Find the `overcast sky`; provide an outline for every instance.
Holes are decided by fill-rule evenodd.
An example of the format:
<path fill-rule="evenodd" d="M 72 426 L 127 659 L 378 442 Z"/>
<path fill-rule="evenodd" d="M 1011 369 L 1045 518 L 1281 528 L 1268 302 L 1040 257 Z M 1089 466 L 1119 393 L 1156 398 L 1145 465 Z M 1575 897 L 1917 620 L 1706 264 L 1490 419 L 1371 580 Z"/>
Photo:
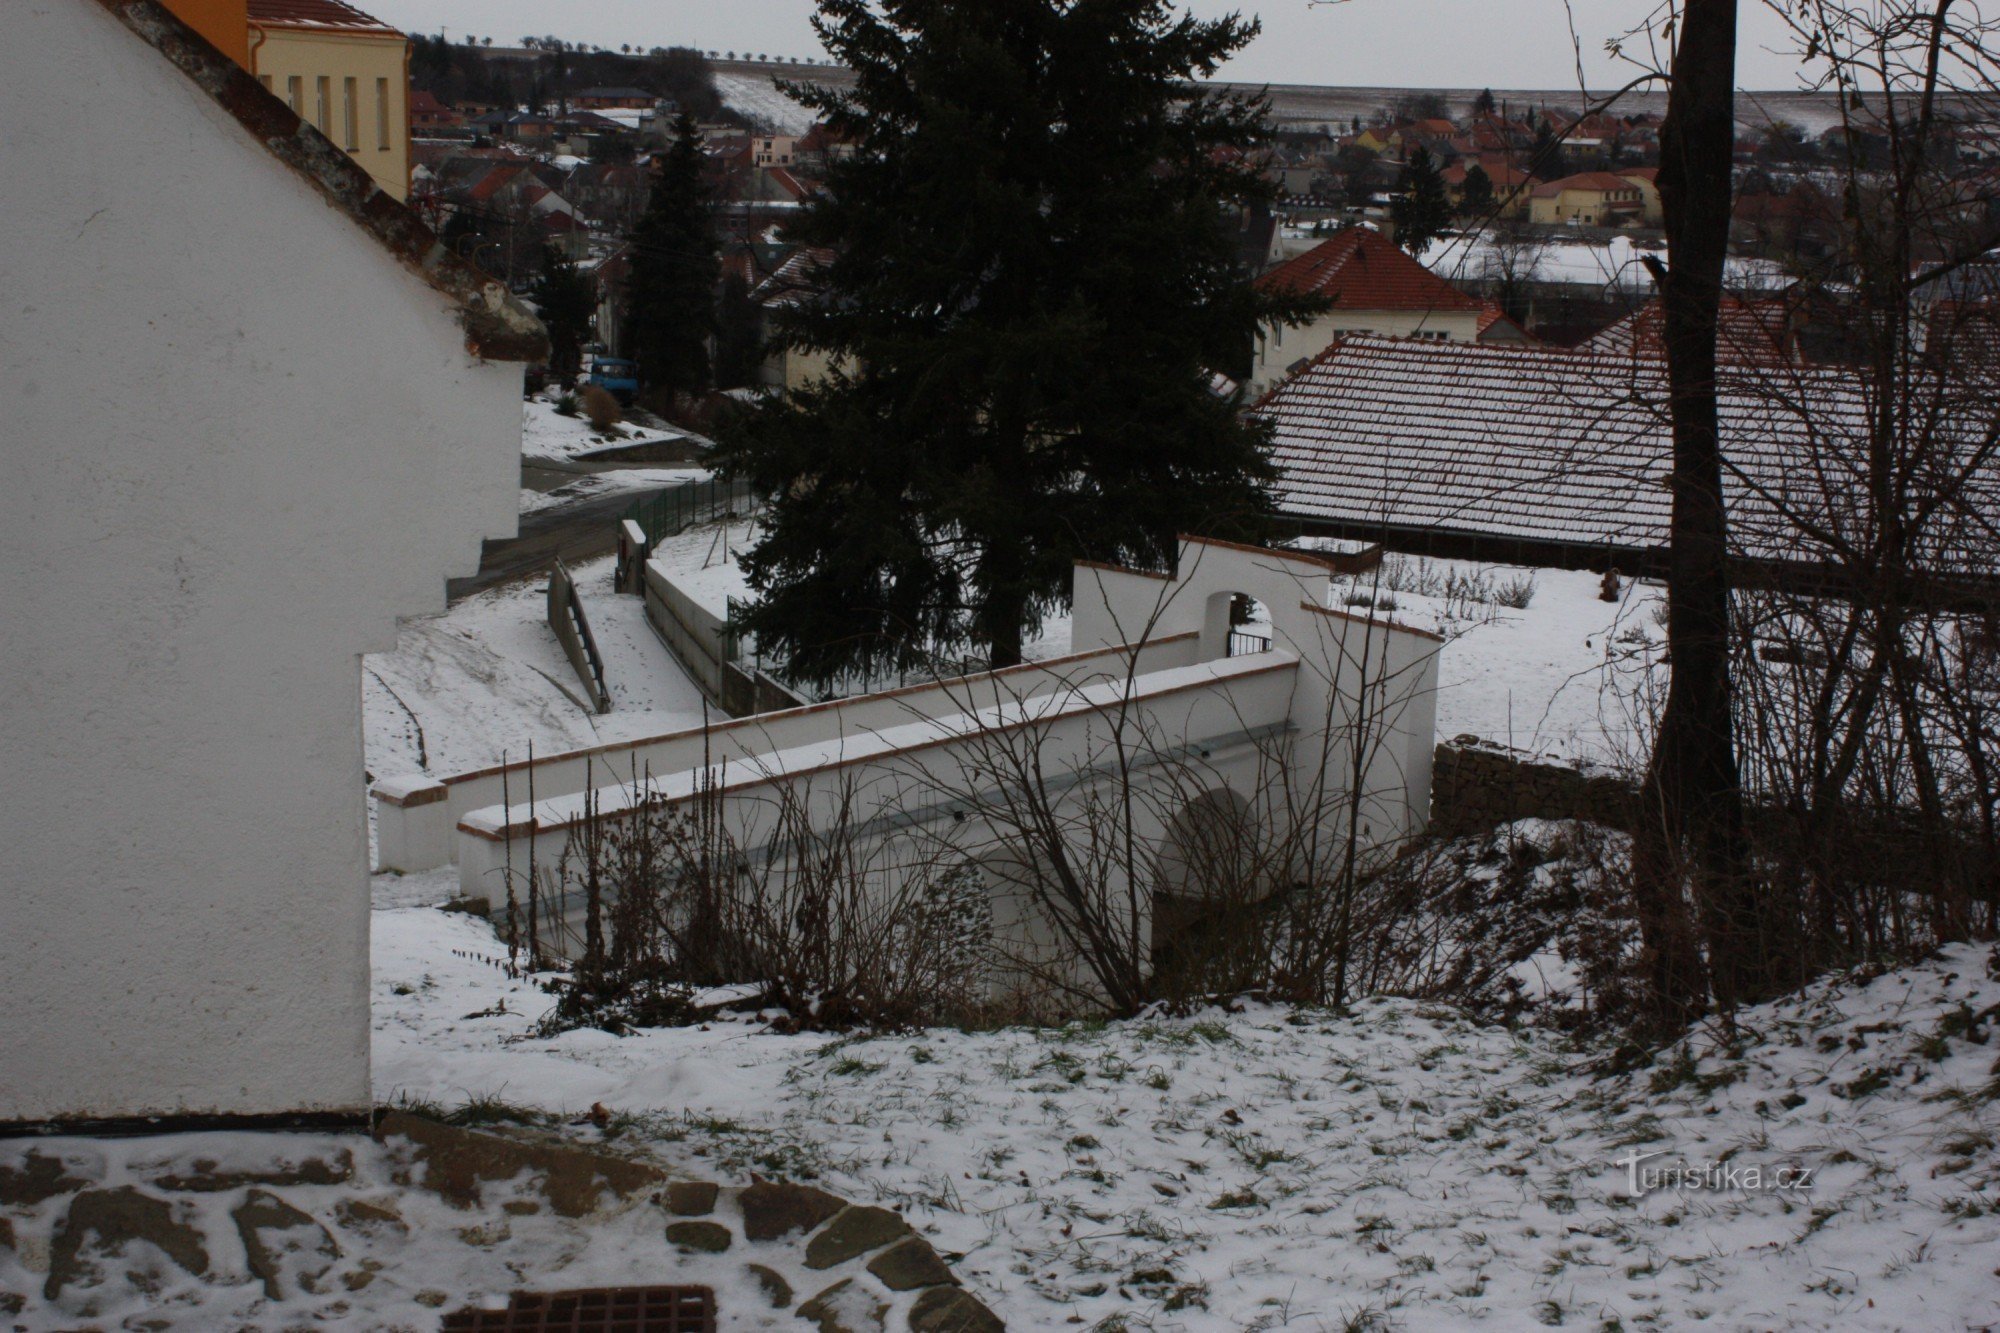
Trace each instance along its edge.
<path fill-rule="evenodd" d="M 1263 35 L 1224 70 L 1224 77 L 1242 81 L 1370 86 L 1560 88 L 1576 86 L 1576 56 L 1563 0 L 1350 0 L 1314 5 L 1307 0 L 1191 0 L 1190 7 L 1206 17 L 1243 9 L 1262 18 Z M 809 22 L 814 0 L 426 0 L 357 0 L 361 7 L 410 31 L 443 32 L 455 40 L 468 31 L 509 44 L 528 34 L 548 34 L 608 47 L 669 45 L 804 57 L 821 54 Z M 1603 45 L 1654 11 L 1660 0 L 1572 0 L 1590 87 L 1614 87 L 1630 77 L 1629 67 L 1613 64 Z M 1794 88 L 1794 64 L 1771 51 L 1780 37 L 1758 0 L 1742 5 L 1744 30 L 1738 82 L 1749 89 Z"/>

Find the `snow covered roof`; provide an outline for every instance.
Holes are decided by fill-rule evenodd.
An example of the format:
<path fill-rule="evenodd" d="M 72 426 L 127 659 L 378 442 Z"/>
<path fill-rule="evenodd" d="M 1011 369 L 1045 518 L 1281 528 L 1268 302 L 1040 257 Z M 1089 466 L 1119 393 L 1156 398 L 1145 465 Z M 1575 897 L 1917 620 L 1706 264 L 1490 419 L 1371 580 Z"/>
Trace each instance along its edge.
<path fill-rule="evenodd" d="M 1261 402 L 1255 413 L 1272 424 L 1279 508 L 1288 514 L 1353 528 L 1463 534 L 1572 548 L 1660 551 L 1667 545 L 1671 445 L 1665 365 L 1657 359 L 1360 336 L 1343 339 Z M 1842 371 L 1785 366 L 1729 373 L 1720 401 L 1733 545 L 1746 556 L 1809 563 L 1824 556 L 1826 535 L 1862 532 L 1868 405 L 1862 382 Z M 1977 470 L 1961 521 L 1976 526 L 2000 509 L 2000 465 Z M 1968 455 L 1979 426 L 1974 409 L 1963 423 Z M 1960 567 L 1949 549 L 1929 562 L 1935 570 Z"/>
<path fill-rule="evenodd" d="M 1355 225 L 1260 277 L 1257 284 L 1269 290 L 1293 291 L 1329 297 L 1338 310 L 1480 310 L 1483 303 L 1437 277 L 1378 232 Z"/>
<path fill-rule="evenodd" d="M 1773 299 L 1752 301 L 1725 294 L 1718 317 L 1719 356 L 1743 365 L 1782 366 L 1800 361 L 1785 302 Z M 1583 342 L 1577 350 L 1588 353 L 1659 358 L 1664 356 L 1664 307 L 1657 298 Z"/>
<path fill-rule="evenodd" d="M 239 65 L 222 54 L 158 0 L 96 0 L 207 94 L 273 157 L 317 190 L 334 210 L 344 213 L 397 261 L 458 307 L 468 350 L 487 360 L 535 362 L 547 357 L 547 335 L 538 319 L 499 283 L 453 255 L 408 207 L 380 190 L 363 169 Z"/>
<path fill-rule="evenodd" d="M 402 36 L 398 29 L 338 0 L 247 0 L 247 16 L 252 23 L 263 26 L 333 29 Z"/>
<path fill-rule="evenodd" d="M 835 258 L 834 251 L 821 248 L 800 248 L 791 254 L 751 293 L 752 299 L 767 307 L 793 306 L 802 304 L 820 291 L 820 271 L 831 265 Z"/>
<path fill-rule="evenodd" d="M 1603 171 L 1581 173 L 1565 177 L 1536 186 L 1532 192 L 1534 198 L 1554 198 L 1567 191 L 1606 193 L 1624 195 L 1636 193 L 1638 187 L 1624 176 Z"/>

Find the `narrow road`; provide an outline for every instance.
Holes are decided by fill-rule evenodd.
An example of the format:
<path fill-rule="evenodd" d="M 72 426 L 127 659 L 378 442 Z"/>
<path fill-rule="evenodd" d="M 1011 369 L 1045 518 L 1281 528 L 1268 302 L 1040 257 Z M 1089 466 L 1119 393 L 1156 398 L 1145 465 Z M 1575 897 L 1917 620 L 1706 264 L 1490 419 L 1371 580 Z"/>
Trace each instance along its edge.
<path fill-rule="evenodd" d="M 570 565 L 612 551 L 616 546 L 616 519 L 635 502 L 672 488 L 663 486 L 646 489 L 617 491 L 590 497 L 556 508 L 540 510 L 521 517 L 518 537 L 484 542 L 479 573 L 469 578 L 449 580 L 447 588 L 448 599 L 454 602 L 476 592 L 522 578 L 538 575 L 549 569 L 558 557 Z"/>

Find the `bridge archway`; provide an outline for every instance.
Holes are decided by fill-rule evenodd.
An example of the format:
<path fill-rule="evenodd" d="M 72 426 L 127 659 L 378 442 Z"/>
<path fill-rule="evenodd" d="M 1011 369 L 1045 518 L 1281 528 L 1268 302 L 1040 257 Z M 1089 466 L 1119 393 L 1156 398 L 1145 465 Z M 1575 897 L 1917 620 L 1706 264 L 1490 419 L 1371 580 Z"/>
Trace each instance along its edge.
<path fill-rule="evenodd" d="M 1211 594 L 1206 602 L 1202 643 L 1204 658 L 1233 658 L 1269 651 L 1274 643 L 1271 610 L 1266 603 L 1247 593 L 1236 591 L 1223 591 Z"/>

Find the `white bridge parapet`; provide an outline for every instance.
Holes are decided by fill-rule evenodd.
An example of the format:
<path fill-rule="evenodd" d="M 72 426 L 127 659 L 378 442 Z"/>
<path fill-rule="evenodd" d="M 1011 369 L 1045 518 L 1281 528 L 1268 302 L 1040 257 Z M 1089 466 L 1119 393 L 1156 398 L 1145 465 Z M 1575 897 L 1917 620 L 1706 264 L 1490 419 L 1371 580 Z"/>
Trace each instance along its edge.
<path fill-rule="evenodd" d="M 934 864 L 938 846 L 988 866 L 1020 854 L 994 817 L 1010 765 L 1028 756 L 1045 787 L 1080 802 L 1105 783 L 1137 784 L 1158 795 L 1167 772 L 1184 785 L 1191 771 L 1246 818 L 1268 818 L 1273 801 L 1321 792 L 1305 815 L 1333 834 L 1355 822 L 1363 849 L 1419 833 L 1427 820 L 1439 638 L 1375 615 L 1352 615 L 1330 608 L 1331 569 L 1314 556 L 1185 537 L 1173 575 L 1081 563 L 1075 568 L 1073 653 L 1060 659 L 719 724 L 446 777 L 378 783 L 378 835 L 385 867 L 413 869 L 439 865 L 455 853 L 463 893 L 496 902 L 533 869 L 548 883 L 579 835 L 641 807 L 669 810 L 703 801 L 745 860 L 781 857 L 803 811 L 817 833 L 837 830 L 856 850 L 894 868 L 907 842 L 910 864 Z M 1143 841 L 1171 837 L 1175 813 L 1155 799 L 1134 828 Z M 1019 904 L 1004 910 L 1019 925 Z"/>

